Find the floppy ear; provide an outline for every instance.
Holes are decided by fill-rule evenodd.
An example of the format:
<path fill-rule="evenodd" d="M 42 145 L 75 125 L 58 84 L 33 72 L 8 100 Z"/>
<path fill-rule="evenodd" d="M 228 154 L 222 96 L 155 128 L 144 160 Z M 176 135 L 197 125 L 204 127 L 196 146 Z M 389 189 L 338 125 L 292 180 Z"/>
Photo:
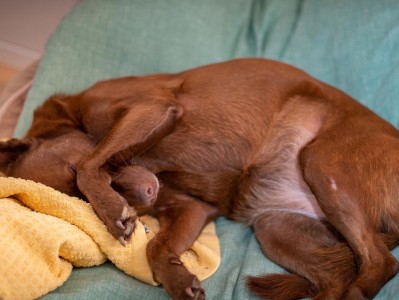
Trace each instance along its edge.
<path fill-rule="evenodd" d="M 18 160 L 18 158 L 29 150 L 32 144 L 32 140 L 28 139 L 16 139 L 15 138 L 5 141 L 0 141 L 0 171 L 7 175 L 10 166 Z"/>

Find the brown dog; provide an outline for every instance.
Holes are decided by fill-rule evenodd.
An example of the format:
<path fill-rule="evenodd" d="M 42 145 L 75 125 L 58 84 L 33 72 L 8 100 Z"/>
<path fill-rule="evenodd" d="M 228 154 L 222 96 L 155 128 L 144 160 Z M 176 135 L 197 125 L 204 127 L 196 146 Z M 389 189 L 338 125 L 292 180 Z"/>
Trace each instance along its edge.
<path fill-rule="evenodd" d="M 257 59 L 243 59 L 203 67 L 180 73 L 123 78 L 101 82 L 75 96 L 60 95 L 52 97 L 35 114 L 35 119 L 26 139 L 2 144 L 1 165 L 8 175 L 25 176 L 32 170 L 47 173 L 44 153 L 53 153 L 52 145 L 58 138 L 78 133 L 87 135 L 97 144 L 93 152 L 77 162 L 77 185 L 114 236 L 122 241 L 129 238 L 137 212 L 111 185 L 108 171 L 111 166 L 141 166 L 158 176 L 164 184 L 151 211 L 160 220 L 161 230 L 147 247 L 147 257 L 156 277 L 174 299 L 203 299 L 205 294 L 198 281 L 180 262 L 179 257 L 194 241 L 205 224 L 220 214 L 253 227 L 265 255 L 295 274 L 289 275 L 270 275 L 248 279 L 249 287 L 261 297 L 269 299 L 291 299 L 313 296 L 317 299 L 371 299 L 398 270 L 398 263 L 388 250 L 399 243 L 399 131 L 344 93 L 313 78 L 299 70 L 281 63 Z M 46 183 L 46 179 L 31 175 L 37 180 Z M 33 161 L 34 168 L 25 161 Z"/>

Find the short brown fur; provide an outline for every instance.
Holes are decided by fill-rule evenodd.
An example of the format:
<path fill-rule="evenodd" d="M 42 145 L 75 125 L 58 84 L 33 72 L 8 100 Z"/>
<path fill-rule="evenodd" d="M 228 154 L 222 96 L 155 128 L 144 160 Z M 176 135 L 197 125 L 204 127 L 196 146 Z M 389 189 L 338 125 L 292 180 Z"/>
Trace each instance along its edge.
<path fill-rule="evenodd" d="M 147 255 L 155 276 L 173 299 L 204 299 L 205 292 L 197 278 L 182 265 L 178 257 L 190 247 L 206 223 L 222 215 L 253 227 L 264 254 L 288 270 L 293 275 L 270 275 L 248 278 L 249 286 L 258 296 L 269 299 L 294 299 L 308 296 L 317 299 L 371 299 L 397 271 L 399 264 L 388 250 L 398 245 L 399 227 L 399 131 L 344 93 L 311 77 L 302 71 L 282 63 L 258 59 L 243 59 L 207 66 L 180 73 L 121 78 L 101 82 L 77 95 L 55 95 L 35 112 L 33 124 L 25 139 L 0 144 L 0 166 L 8 175 L 32 178 L 71 193 L 63 182 L 55 182 L 45 176 L 30 175 L 36 172 L 48 172 L 42 158 L 56 151 L 49 146 L 61 140 L 65 143 L 72 138 L 79 149 L 88 138 L 93 145 L 75 154 L 65 145 L 64 160 L 54 159 L 54 164 L 61 165 L 76 164 L 76 178 L 69 176 L 67 181 L 77 182 L 77 191 L 85 196 L 113 235 L 123 243 L 130 238 L 136 215 L 146 212 L 160 218 L 161 230 L 148 246 Z M 141 211 L 137 211 L 139 205 L 124 198 L 123 189 L 129 183 L 129 168 L 143 168 L 144 185 L 157 186 L 150 174 L 155 174 L 162 182 L 156 201 Z M 114 168 L 125 174 L 120 184 L 112 184 Z M 141 180 L 132 176 L 133 186 Z M 66 181 L 59 175 L 58 181 Z"/>

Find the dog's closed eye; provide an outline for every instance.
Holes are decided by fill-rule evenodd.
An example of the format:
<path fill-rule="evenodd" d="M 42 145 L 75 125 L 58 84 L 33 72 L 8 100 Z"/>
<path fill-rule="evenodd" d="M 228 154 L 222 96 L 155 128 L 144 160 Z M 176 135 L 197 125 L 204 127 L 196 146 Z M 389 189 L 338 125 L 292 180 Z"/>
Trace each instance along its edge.
<path fill-rule="evenodd" d="M 71 164 L 69 164 L 69 169 L 73 176 L 76 177 L 77 173 L 77 169 L 75 165 Z"/>

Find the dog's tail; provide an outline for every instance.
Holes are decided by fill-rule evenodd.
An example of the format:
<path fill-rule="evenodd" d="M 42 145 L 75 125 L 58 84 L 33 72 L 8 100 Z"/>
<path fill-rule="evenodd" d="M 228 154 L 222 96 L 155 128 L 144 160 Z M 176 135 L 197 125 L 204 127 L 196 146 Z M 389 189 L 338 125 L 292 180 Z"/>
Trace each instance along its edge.
<path fill-rule="evenodd" d="M 251 292 L 263 299 L 276 300 L 291 300 L 303 298 L 312 298 L 319 293 L 319 289 L 316 284 L 301 276 L 294 274 L 268 274 L 260 277 L 248 276 L 246 280 L 247 285 Z M 337 276 L 344 282 L 348 284 L 356 277 L 356 264 L 353 252 L 348 245 L 344 243 L 340 243 L 333 247 L 320 248 L 315 255 L 320 258 L 320 269 L 328 272 L 333 276 Z M 390 234 L 379 234 L 390 251 L 399 245 L 399 236 Z"/>
<path fill-rule="evenodd" d="M 318 293 L 317 287 L 305 278 L 294 274 L 272 274 L 259 277 L 248 276 L 246 280 L 247 285 L 251 291 L 253 293 L 263 299 L 278 300 L 286 300 L 313 297 Z"/>

